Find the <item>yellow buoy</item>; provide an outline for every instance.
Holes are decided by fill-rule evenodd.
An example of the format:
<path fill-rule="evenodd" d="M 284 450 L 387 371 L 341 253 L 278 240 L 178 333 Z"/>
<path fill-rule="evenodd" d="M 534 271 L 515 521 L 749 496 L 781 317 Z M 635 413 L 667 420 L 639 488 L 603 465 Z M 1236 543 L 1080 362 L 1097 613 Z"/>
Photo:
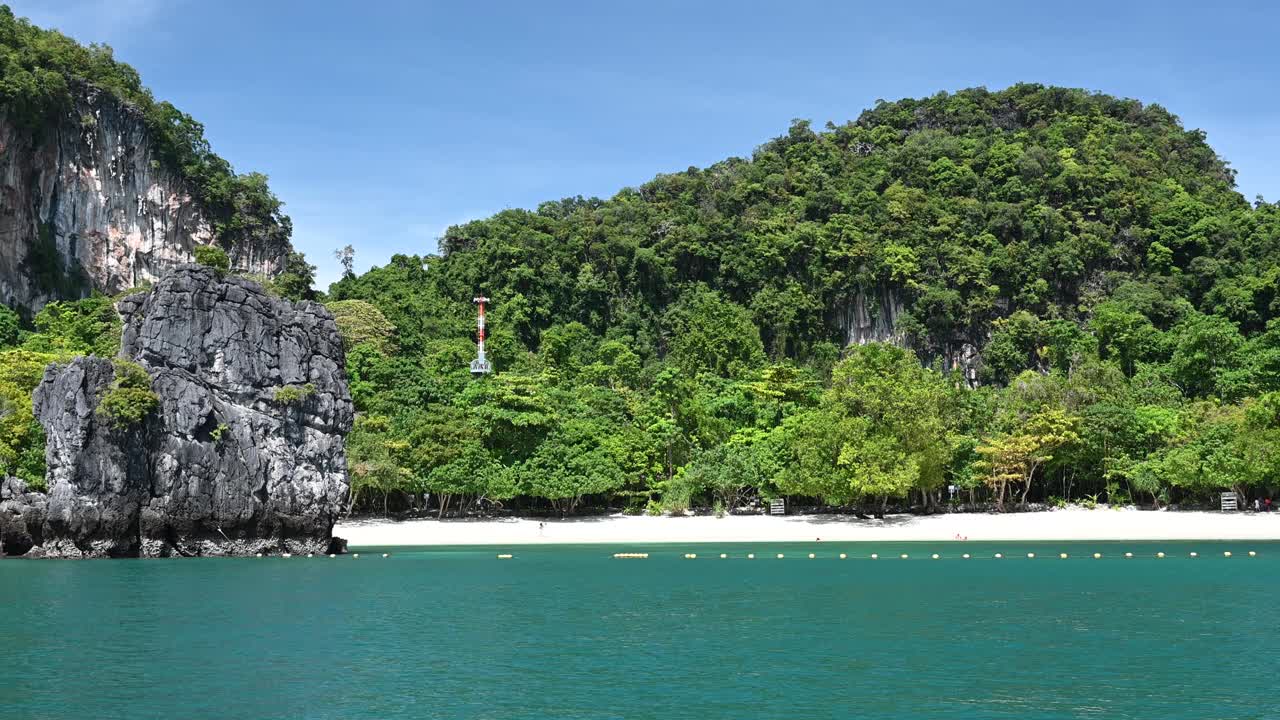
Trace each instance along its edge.
<path fill-rule="evenodd" d="M 1035 553 L 1027 553 L 1027 558 L 1032 559 L 1036 558 L 1035 557 Z"/>
<path fill-rule="evenodd" d="M 903 559 L 908 559 L 909 557 L 909 555 L 904 553 L 900 557 Z"/>
<path fill-rule="evenodd" d="M 815 559 L 816 555 L 813 553 L 809 553 L 808 556 L 809 559 Z"/>
<path fill-rule="evenodd" d="M 753 553 L 750 553 L 747 555 L 747 559 L 754 559 L 755 557 Z"/>
<path fill-rule="evenodd" d="M 356 554 L 353 554 L 353 559 L 357 559 L 359 558 L 359 554 L 358 553 L 354 553 Z"/>
<path fill-rule="evenodd" d="M 1165 557 L 1165 553 L 1161 552 L 1157 552 L 1156 556 L 1159 558 L 1163 558 Z"/>
<path fill-rule="evenodd" d="M 1232 556 L 1232 553 L 1229 551 L 1224 551 L 1223 556 L 1228 558 Z"/>
<path fill-rule="evenodd" d="M 1199 556 L 1198 555 L 1195 551 L 1189 553 L 1189 556 L 1194 558 L 1195 557 Z"/>
<path fill-rule="evenodd" d="M 1066 559 L 1068 558 L 1068 554 L 1066 553 L 1060 553 L 1060 558 L 1062 559 Z"/>
<path fill-rule="evenodd" d="M 292 557 L 293 556 L 289 553 L 283 553 L 282 556 L 283 558 L 287 559 Z"/>
<path fill-rule="evenodd" d="M 1096 553 L 1096 551 L 1093 555 L 1093 556 L 1095 559 L 1099 559 L 1102 557 L 1101 553 Z"/>
<path fill-rule="evenodd" d="M 940 558 L 940 555 L 935 553 L 931 557 L 936 560 Z"/>
<path fill-rule="evenodd" d="M 514 555 L 510 554 L 498 554 L 496 559 L 512 559 Z"/>
<path fill-rule="evenodd" d="M 847 558 L 847 554 L 843 553 L 840 553 L 839 556 L 840 560 L 841 558 L 842 560 Z"/>
<path fill-rule="evenodd" d="M 995 553 L 994 558 L 999 559 L 1003 558 L 1003 555 L 1000 553 Z"/>
<path fill-rule="evenodd" d="M 1124 552 L 1124 557 L 1128 558 L 1132 558 L 1133 556 L 1132 552 L 1126 552 L 1125 554 Z"/>
<path fill-rule="evenodd" d="M 779 553 L 776 555 L 777 559 L 782 559 L 784 558 L 784 554 L 780 553 Z"/>
<path fill-rule="evenodd" d="M 719 557 L 722 559 L 727 559 L 727 554 L 723 553 L 721 553 Z"/>
<path fill-rule="evenodd" d="M 264 556 L 263 555 L 262 553 L 257 553 L 256 556 L 260 558 Z"/>
<path fill-rule="evenodd" d="M 874 553 L 870 555 L 870 558 L 874 560 L 874 559 L 878 559 L 878 554 L 874 554 Z"/>
<path fill-rule="evenodd" d="M 383 553 L 382 556 L 383 558 L 387 558 L 391 555 L 388 553 Z"/>
<path fill-rule="evenodd" d="M 328 557 L 332 559 L 332 558 L 336 558 L 336 554 L 329 554 L 329 556 Z"/>
<path fill-rule="evenodd" d="M 970 554 L 966 553 L 962 555 L 963 560 L 964 559 L 970 559 Z"/>
<path fill-rule="evenodd" d="M 1249 551 L 1248 554 L 1251 557 L 1255 557 L 1256 555 L 1256 551 Z"/>

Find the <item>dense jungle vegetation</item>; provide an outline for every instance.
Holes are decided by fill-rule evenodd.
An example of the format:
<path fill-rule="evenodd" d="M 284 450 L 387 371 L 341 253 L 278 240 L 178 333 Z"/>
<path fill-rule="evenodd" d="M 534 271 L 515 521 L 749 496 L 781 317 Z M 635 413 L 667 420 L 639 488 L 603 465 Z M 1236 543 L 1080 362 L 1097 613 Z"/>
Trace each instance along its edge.
<path fill-rule="evenodd" d="M 874 508 L 894 500 L 934 506 L 954 483 L 963 499 L 1008 505 L 1036 500 L 1160 504 L 1210 500 L 1221 489 L 1270 494 L 1278 484 L 1280 427 L 1280 207 L 1259 200 L 1252 206 L 1235 191 L 1233 173 L 1204 140 L 1161 107 L 1070 89 L 1020 84 L 998 93 L 981 89 L 878 104 L 854 122 L 817 131 L 802 120 L 747 158 L 662 176 L 606 200 L 572 198 L 449 228 L 439 257 L 401 256 L 358 277 L 348 272 L 328 293 L 342 305 L 353 393 L 360 416 L 348 447 L 357 501 L 379 509 L 429 504 L 434 511 L 497 505 L 571 512 L 585 503 L 652 512 L 698 506 L 731 510 L 750 498 L 784 496 Z M 491 297 L 489 352 L 499 372 L 477 381 L 469 377 L 476 293 Z M 893 321 L 882 342 L 856 343 L 852 309 L 860 302 L 873 322 Z"/>

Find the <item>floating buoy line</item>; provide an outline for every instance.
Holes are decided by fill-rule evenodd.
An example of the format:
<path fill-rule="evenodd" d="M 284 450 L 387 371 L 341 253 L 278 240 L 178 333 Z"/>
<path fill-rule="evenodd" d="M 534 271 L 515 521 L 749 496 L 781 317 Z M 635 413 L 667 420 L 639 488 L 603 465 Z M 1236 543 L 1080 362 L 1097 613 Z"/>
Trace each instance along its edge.
<path fill-rule="evenodd" d="M 873 560 L 880 559 L 880 554 L 876 553 L 860 556 L 843 552 L 826 555 L 811 552 L 804 555 L 807 559 L 837 559 L 842 560 L 863 558 Z M 649 559 L 652 555 L 647 552 L 619 552 L 611 554 L 614 559 Z M 756 558 L 756 554 L 752 552 L 736 555 L 721 552 L 713 556 L 719 559 L 731 559 L 738 558 L 752 560 Z M 969 553 L 948 557 L 938 553 L 930 553 L 928 557 L 933 560 L 958 559 L 970 560 L 976 557 Z M 1084 556 L 1096 560 L 1104 559 L 1104 553 L 1094 552 Z M 682 554 L 683 559 L 693 560 L 699 557 L 697 553 L 686 552 Z M 1167 557 L 1165 551 L 1158 551 L 1149 557 L 1163 559 Z M 1058 559 L 1069 560 L 1073 556 L 1063 551 L 1057 555 Z M 1126 551 L 1120 557 L 1131 559 L 1139 556 L 1130 551 Z M 1005 559 L 1005 553 L 996 552 L 989 556 L 993 559 Z M 1035 552 L 1027 552 L 1024 557 L 1031 560 L 1039 558 Z M 900 553 L 897 558 L 904 560 L 912 559 L 910 553 Z M 1188 558 L 1199 558 L 1200 554 L 1194 550 L 1187 553 Z M 1222 551 L 1222 557 L 1229 558 L 1234 556 L 1232 551 Z M 1249 550 L 1247 556 L 1253 558 L 1258 557 L 1258 551 Z M 786 558 L 786 553 L 776 553 L 775 557 L 780 560 Z M 499 555 L 498 559 L 510 559 L 512 555 Z"/>
<path fill-rule="evenodd" d="M 841 560 L 861 558 L 875 560 L 882 558 L 877 552 L 861 556 L 843 552 L 826 555 L 811 552 L 804 555 L 809 559 L 837 559 Z M 615 559 L 651 559 L 651 552 L 618 552 L 611 555 Z M 948 557 L 938 553 L 931 553 L 928 557 L 933 560 L 956 559 L 968 560 L 976 557 L 969 553 Z M 722 552 L 715 555 L 718 559 L 728 559 L 741 558 L 751 560 L 756 559 L 756 554 L 751 552 L 738 556 Z M 1143 557 L 1127 550 L 1120 555 L 1125 559 L 1132 559 Z M 512 553 L 498 553 L 495 558 L 502 560 L 515 559 Z M 699 554 L 687 551 L 682 558 L 690 560 L 698 559 Z M 1163 559 L 1169 556 L 1163 551 L 1158 551 L 1148 557 Z M 1105 558 L 1102 552 L 1094 552 L 1087 555 L 1093 559 L 1098 560 Z M 1193 559 L 1200 558 L 1200 552 L 1190 550 L 1185 557 Z M 1256 550 L 1249 550 L 1244 554 L 1251 559 L 1260 555 Z M 995 552 L 990 557 L 998 560 L 1007 557 L 1002 552 Z M 1058 559 L 1065 560 L 1072 558 L 1067 552 L 1058 553 Z M 1231 558 L 1236 555 L 1231 551 L 1222 551 L 1222 558 Z M 1027 552 L 1025 558 L 1033 560 L 1038 558 L 1036 552 Z M 276 556 L 285 559 L 294 557 L 292 553 L 284 552 Z M 911 554 L 902 553 L 897 556 L 903 560 L 911 560 Z M 786 558 L 786 553 L 776 553 L 775 557 L 780 560 Z M 255 556 L 259 558 L 274 556 L 259 552 Z M 351 559 L 360 559 L 360 553 L 351 553 Z M 386 559 L 391 557 L 391 553 L 381 553 L 381 557 Z M 336 558 L 338 554 L 327 554 L 328 559 Z M 307 553 L 306 558 L 318 557 L 313 553 Z"/>

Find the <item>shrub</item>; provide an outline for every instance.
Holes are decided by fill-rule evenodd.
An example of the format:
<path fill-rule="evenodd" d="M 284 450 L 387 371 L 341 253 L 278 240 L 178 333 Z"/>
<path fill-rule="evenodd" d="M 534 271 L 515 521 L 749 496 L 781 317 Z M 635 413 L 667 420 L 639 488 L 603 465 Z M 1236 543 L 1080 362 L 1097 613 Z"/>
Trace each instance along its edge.
<path fill-rule="evenodd" d="M 230 262 L 227 253 L 221 248 L 214 245 L 197 245 L 193 251 L 196 262 L 201 265 L 212 268 L 220 272 L 227 272 L 230 268 Z"/>
<path fill-rule="evenodd" d="M 150 378 L 145 369 L 133 362 L 118 360 L 114 362 L 115 378 L 111 386 L 100 400 L 97 411 L 115 429 L 125 429 L 139 424 L 159 406 L 159 398 L 150 388 Z"/>
<path fill-rule="evenodd" d="M 0 305 L 0 348 L 17 346 L 20 335 L 20 319 L 16 312 L 5 306 Z"/>
<path fill-rule="evenodd" d="M 307 398 L 315 393 L 315 386 L 310 383 L 303 385 L 288 385 L 275 388 L 273 395 L 273 399 L 277 402 L 283 405 L 295 405 L 300 404 Z"/>
<path fill-rule="evenodd" d="M 357 345 L 370 344 L 384 355 L 390 355 L 398 349 L 395 338 L 396 328 L 375 305 L 362 300 L 343 300 L 326 303 L 326 306 L 333 315 L 344 345 L 344 350 L 348 352 Z"/>

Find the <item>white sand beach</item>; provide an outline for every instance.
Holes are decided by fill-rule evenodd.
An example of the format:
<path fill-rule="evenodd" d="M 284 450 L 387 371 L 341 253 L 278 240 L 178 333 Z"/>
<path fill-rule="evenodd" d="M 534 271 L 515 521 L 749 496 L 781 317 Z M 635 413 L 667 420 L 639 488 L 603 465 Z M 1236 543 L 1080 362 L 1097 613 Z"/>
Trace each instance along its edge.
<path fill-rule="evenodd" d="M 1253 513 L 1182 512 L 1069 508 L 1044 512 L 998 514 L 966 513 L 927 516 L 893 515 L 879 521 L 839 515 L 647 517 L 619 515 L 562 519 L 513 518 L 507 519 L 386 521 L 365 519 L 338 523 L 333 534 L 347 539 L 352 547 L 389 546 L 574 544 L 602 544 L 617 545 L 672 542 L 797 542 L 816 540 L 849 542 L 892 541 L 955 541 L 957 535 L 970 541 L 1108 540 L 1280 540 L 1280 512 Z"/>

